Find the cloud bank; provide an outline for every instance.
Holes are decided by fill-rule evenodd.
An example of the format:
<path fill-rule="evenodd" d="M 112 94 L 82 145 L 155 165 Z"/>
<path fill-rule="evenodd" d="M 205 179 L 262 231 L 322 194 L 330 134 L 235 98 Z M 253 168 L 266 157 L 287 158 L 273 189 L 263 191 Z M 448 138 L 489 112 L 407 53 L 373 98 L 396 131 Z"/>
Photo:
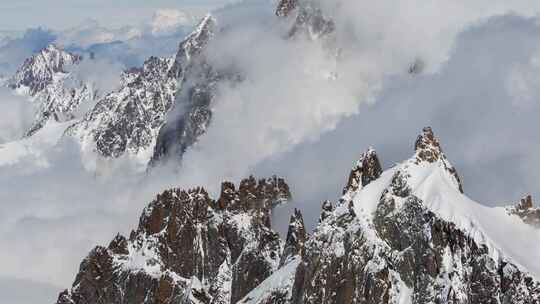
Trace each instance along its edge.
<path fill-rule="evenodd" d="M 30 101 L 23 97 L 15 95 L 12 91 L 4 87 L 0 87 L 0 145 L 4 143 L 12 141 L 21 138 L 31 125 L 33 121 L 35 108 Z"/>

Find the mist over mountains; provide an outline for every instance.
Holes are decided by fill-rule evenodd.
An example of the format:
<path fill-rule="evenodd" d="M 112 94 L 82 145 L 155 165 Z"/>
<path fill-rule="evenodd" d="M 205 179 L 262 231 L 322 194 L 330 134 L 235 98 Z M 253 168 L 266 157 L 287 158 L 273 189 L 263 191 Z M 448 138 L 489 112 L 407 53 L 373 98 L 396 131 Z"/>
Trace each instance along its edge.
<path fill-rule="evenodd" d="M 501 207 L 495 217 L 506 224 L 506 213 L 518 230 L 534 239 L 539 231 L 523 227 L 516 216 L 530 211 L 508 213 L 503 207 L 516 205 L 527 193 L 539 198 L 538 98 L 538 4 L 532 1 L 463 1 L 425 5 L 386 1 L 375 3 L 344 1 L 260 1 L 237 2 L 204 14 L 167 9 L 155 10 L 154 18 L 143 24 L 112 29 L 92 20 L 66 30 L 30 29 L 25 32 L 7 32 L 0 34 L 0 243 L 11 250 L 0 252 L 0 288 L 20 293 L 13 285 L 48 294 L 45 302 L 54 302 L 59 292 L 71 285 L 82 261 L 97 243 L 106 246 L 118 231 L 133 243 L 129 235 L 144 207 L 166 189 L 204 187 L 209 201 L 223 197 L 221 183 L 227 180 L 238 184 L 248 176 L 265 177 L 280 175 L 290 187 L 291 199 L 271 210 L 271 227 L 258 224 L 282 235 L 273 262 L 257 280 L 259 284 L 276 274 L 296 276 L 297 265 L 312 265 L 304 252 L 317 256 L 322 201 L 329 200 L 338 205 L 349 172 L 363 151 L 374 146 L 384 171 L 396 169 L 396 162 L 409 159 L 416 134 L 426 126 L 431 126 L 460 177 L 465 195 L 483 206 Z M 299 208 L 310 245 L 288 244 L 295 264 L 280 263 L 288 241 L 289 217 Z M 439 219 L 456 224 L 465 238 L 477 233 L 434 206 L 434 197 L 418 195 L 415 183 L 412 190 Z M 521 273 L 513 277 L 515 286 L 535 271 L 506 249 L 500 249 L 508 255 L 506 260 L 486 252 L 501 268 L 502 262 L 514 265 Z M 323 298 L 325 303 L 348 303 L 353 300 L 323 296 L 303 291 L 305 303 Z M 262 303 L 275 285 L 268 283 L 251 297 L 254 303 Z M 202 285 L 198 292 L 216 298 L 205 275 L 194 273 Z M 297 297 L 286 292 L 302 289 L 290 279 L 282 301 Z M 342 202 L 329 218 L 336 222 L 349 206 Z M 165 262 L 160 266 L 188 279 L 192 277 Z M 394 251 L 403 249 L 393 243 L 395 236 L 384 235 Z M 401 277 L 402 290 L 413 286 L 410 280 Z M 504 232 L 487 229 L 485 235 L 499 234 Z M 15 295 L 13 301 L 33 303 Z M 482 219 L 472 218 L 473 225 L 482 225 Z M 242 287 L 245 295 L 257 286 Z M 490 242 L 473 238 L 477 246 Z M 403 277 L 403 269 L 390 268 Z M 539 248 L 528 248 L 533 257 Z M 182 290 L 184 281 L 175 279 Z M 337 257 L 327 256 L 330 264 Z M 341 226 L 330 223 L 331 230 Z"/>

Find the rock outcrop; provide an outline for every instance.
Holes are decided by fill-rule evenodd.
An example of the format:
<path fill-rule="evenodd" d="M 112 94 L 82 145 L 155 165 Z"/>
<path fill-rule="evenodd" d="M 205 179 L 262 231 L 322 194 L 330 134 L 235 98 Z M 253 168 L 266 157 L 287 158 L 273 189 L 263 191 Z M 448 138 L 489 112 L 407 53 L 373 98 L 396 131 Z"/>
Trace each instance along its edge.
<path fill-rule="evenodd" d="M 510 214 L 515 215 L 519 217 L 526 223 L 535 227 L 540 228 L 540 207 L 534 207 L 532 197 L 531 195 L 527 195 L 526 197 L 522 198 L 520 202 L 515 206 L 508 208 L 507 209 Z"/>
<path fill-rule="evenodd" d="M 215 202 L 202 187 L 189 190 L 171 189 L 160 194 L 144 210 L 137 229 L 131 232 L 129 239 L 118 234 L 107 247 L 99 246 L 92 250 L 82 263 L 71 289 L 60 293 L 57 303 L 230 303 L 235 303 L 270 275 L 278 268 L 282 251 L 282 244 L 278 234 L 270 228 L 269 216 L 273 207 L 290 199 L 290 193 L 287 185 L 282 179 L 275 177 L 258 181 L 252 177 L 242 181 L 237 191 L 229 181 L 222 184 L 222 196 Z"/>
<path fill-rule="evenodd" d="M 431 127 L 423 128 L 422 133 L 418 137 L 415 143 L 415 151 L 416 163 L 424 162 L 433 163 L 440 161 L 441 165 L 453 176 L 456 182 L 461 193 L 463 193 L 463 187 L 459 176 L 456 169 L 449 163 L 442 149 L 438 140 L 434 135 Z"/>
<path fill-rule="evenodd" d="M 360 188 L 365 186 L 380 176 L 382 172 L 382 168 L 376 153 L 373 148 L 369 148 L 365 153 L 363 153 L 352 169 L 350 174 L 346 185 L 343 190 L 343 194 L 344 194 L 350 191 L 356 191 Z"/>
<path fill-rule="evenodd" d="M 303 218 L 299 209 L 295 209 L 293 215 L 291 215 L 289 224 L 288 229 L 287 236 L 283 252 L 281 259 L 280 266 L 287 264 L 290 260 L 290 259 L 302 254 L 307 236 Z"/>

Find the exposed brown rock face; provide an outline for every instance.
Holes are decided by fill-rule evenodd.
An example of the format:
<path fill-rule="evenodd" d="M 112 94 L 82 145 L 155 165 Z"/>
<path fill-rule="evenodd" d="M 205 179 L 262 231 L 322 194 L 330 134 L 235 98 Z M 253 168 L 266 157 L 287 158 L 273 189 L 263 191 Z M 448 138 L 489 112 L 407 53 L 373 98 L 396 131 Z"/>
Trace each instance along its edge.
<path fill-rule="evenodd" d="M 509 213 L 519 216 L 524 222 L 535 227 L 540 228 L 540 207 L 534 208 L 532 199 L 531 195 L 527 195 L 527 196 L 521 199 L 520 203 L 513 207 L 507 209 Z"/>
<path fill-rule="evenodd" d="M 418 161 L 424 161 L 432 163 L 436 161 L 440 158 L 442 154 L 442 150 L 440 144 L 438 140 L 434 135 L 431 127 L 425 127 L 422 132 L 418 137 L 415 143 L 415 149 L 417 156 Z"/>
<path fill-rule="evenodd" d="M 133 231 L 128 239 L 118 234 L 106 248 L 98 246 L 84 260 L 72 288 L 60 294 L 57 303 L 195 303 L 222 304 L 235 303 L 277 269 L 281 256 L 281 241 L 277 233 L 270 228 L 270 214 L 273 207 L 290 199 L 289 189 L 284 180 L 276 177 L 257 181 L 252 177 L 242 181 L 238 191 L 231 182 L 222 183 L 222 196 L 215 202 L 202 187 L 186 191 L 174 188 L 161 193 L 143 212 L 137 229 Z"/>
<path fill-rule="evenodd" d="M 344 194 L 350 191 L 356 191 L 360 188 L 365 186 L 380 176 L 382 172 L 382 168 L 376 153 L 374 149 L 370 148 L 364 153 L 363 153 L 352 169 L 348 179 L 347 185 L 343 188 L 343 194 Z"/>
<path fill-rule="evenodd" d="M 301 255 L 302 254 L 307 236 L 303 218 L 299 209 L 295 209 L 293 215 L 291 215 L 288 230 L 287 237 L 285 245 L 281 259 L 280 266 L 285 265 L 289 260 L 291 258 L 297 255 Z"/>
<path fill-rule="evenodd" d="M 439 140 L 435 136 L 431 127 L 424 127 L 421 133 L 418 137 L 415 143 L 415 147 L 416 157 L 417 163 L 423 162 L 432 163 L 439 161 L 441 161 L 443 165 L 450 174 L 453 175 L 458 185 L 460 192 L 463 193 L 463 189 L 461 181 L 456 169 L 448 162 L 445 155 L 442 150 Z"/>

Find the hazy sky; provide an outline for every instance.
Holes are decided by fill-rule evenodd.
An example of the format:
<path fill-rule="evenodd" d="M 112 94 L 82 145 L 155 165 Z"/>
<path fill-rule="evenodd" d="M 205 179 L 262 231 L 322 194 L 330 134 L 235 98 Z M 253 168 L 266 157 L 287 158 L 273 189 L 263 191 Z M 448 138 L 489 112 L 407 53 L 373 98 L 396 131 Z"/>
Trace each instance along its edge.
<path fill-rule="evenodd" d="M 180 9 L 200 14 L 234 0 L 19 0 L 15 1 L 7 0 L 0 0 L 0 30 L 23 30 L 30 27 L 43 26 L 59 30 L 74 26 L 88 19 L 95 19 L 103 25 L 115 27 L 134 24 L 150 18 L 156 9 L 169 8 Z"/>

